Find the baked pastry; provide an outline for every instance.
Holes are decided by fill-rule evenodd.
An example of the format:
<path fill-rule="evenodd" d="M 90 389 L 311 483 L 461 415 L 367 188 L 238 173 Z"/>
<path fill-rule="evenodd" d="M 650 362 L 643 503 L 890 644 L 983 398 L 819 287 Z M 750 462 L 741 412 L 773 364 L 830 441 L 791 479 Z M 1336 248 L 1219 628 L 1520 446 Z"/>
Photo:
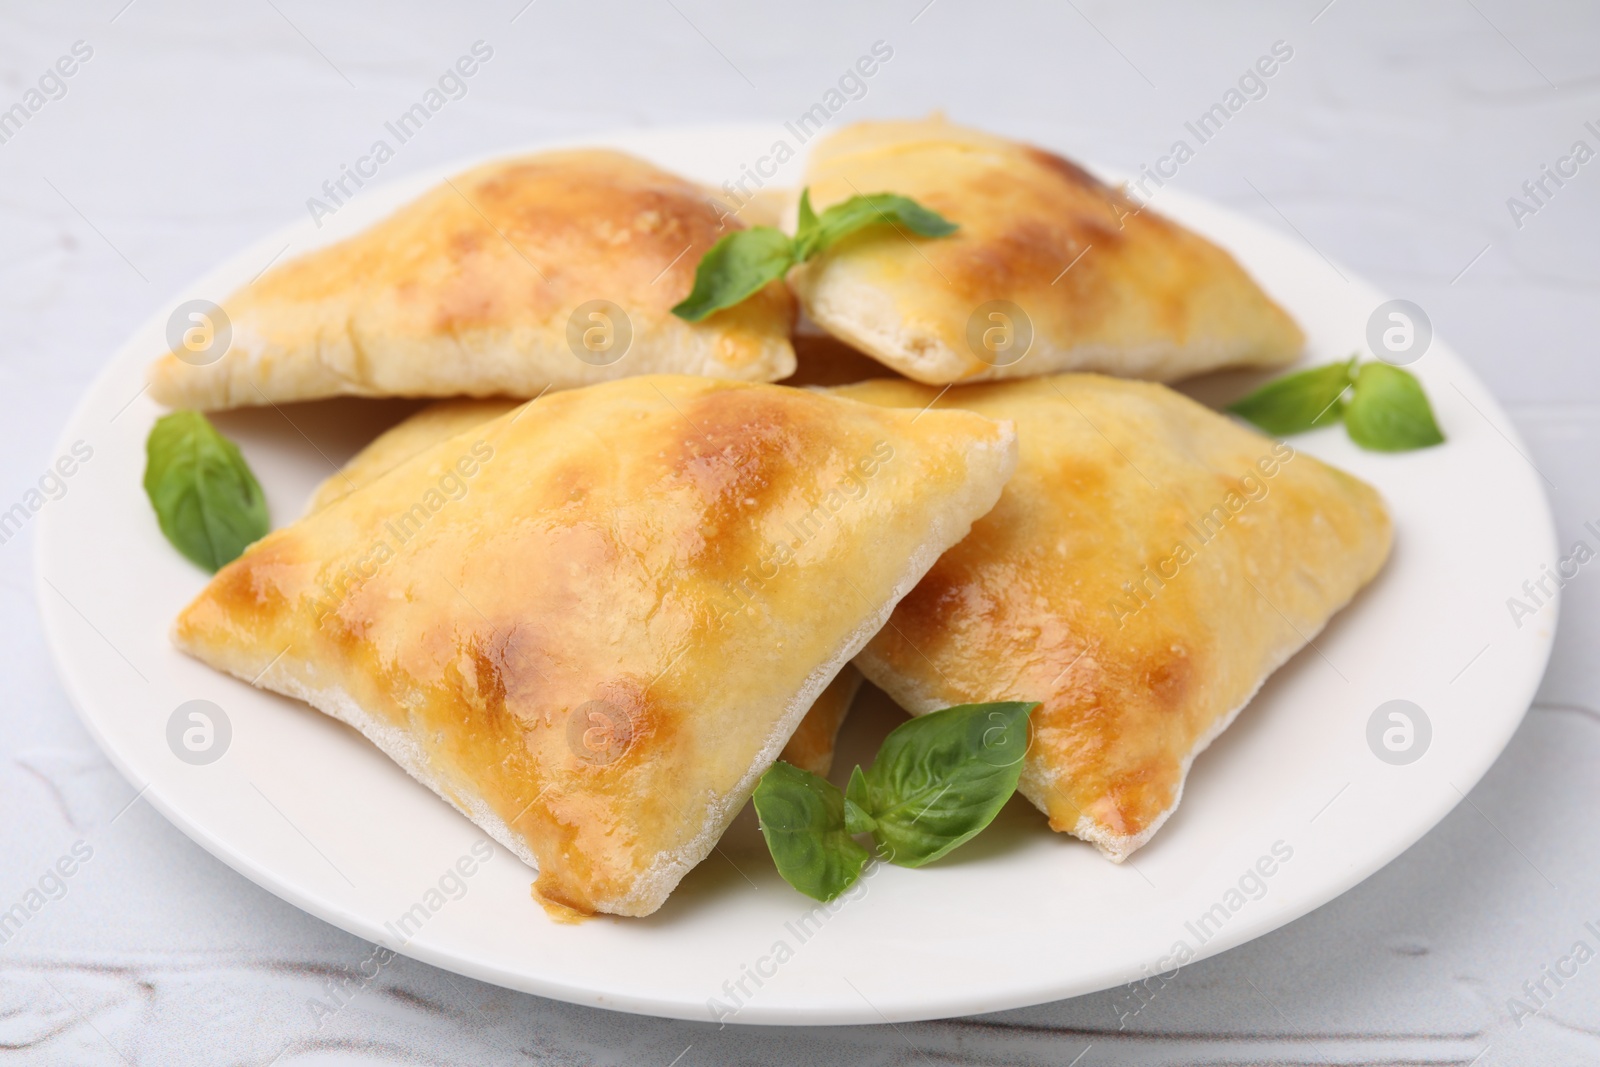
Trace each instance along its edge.
<path fill-rule="evenodd" d="M 904 375 L 933 385 L 1079 370 L 1166 381 L 1226 366 L 1278 366 L 1295 360 L 1305 339 L 1294 322 L 1224 250 L 1050 152 L 934 119 L 855 123 L 817 145 L 808 162 L 806 181 L 816 211 L 855 195 L 888 191 L 910 197 L 960 226 L 951 236 L 922 241 L 887 226 L 871 227 L 840 241 L 791 273 L 791 284 L 814 323 Z"/>
<path fill-rule="evenodd" d="M 437 401 L 382 433 L 314 491 L 307 511 L 320 510 L 372 481 L 437 443 L 472 429 L 521 406 L 521 402 L 499 398 L 463 399 Z M 847 664 L 817 699 L 779 755 L 782 760 L 824 776 L 831 767 L 836 737 L 863 679 L 857 668 Z"/>
<path fill-rule="evenodd" d="M 780 758 L 791 764 L 821 776 L 827 776 L 833 765 L 837 736 L 864 679 L 857 667 L 847 664 L 819 696 L 785 745 Z"/>
<path fill-rule="evenodd" d="M 838 387 L 835 396 L 938 413 L 952 406 L 1015 422 L 1020 444 L 1019 466 L 997 506 L 926 575 L 855 661 L 868 678 L 914 715 L 961 703 L 997 700 L 1041 701 L 1019 790 L 1048 815 L 1052 827 L 1092 842 L 1118 862 L 1148 841 L 1179 802 L 1190 763 L 1234 718 L 1268 676 L 1311 639 L 1381 568 L 1391 543 L 1391 525 L 1378 494 L 1364 482 L 1247 429 L 1162 386 L 1089 375 L 1062 375 L 1015 382 L 938 389 L 899 380 Z"/>
<path fill-rule="evenodd" d="M 218 359 L 164 355 L 150 370 L 151 395 L 167 406 L 214 409 L 336 396 L 534 396 L 547 388 L 570 387 L 632 375 L 669 372 L 759 381 L 783 379 L 795 368 L 789 337 L 794 302 L 782 284 L 771 284 L 746 302 L 693 324 L 669 312 L 690 291 L 699 258 L 724 234 L 745 224 L 716 205 L 701 187 L 641 160 L 615 151 L 574 149 L 496 161 L 452 178 L 357 236 L 277 266 L 222 302 L 231 324 L 231 347 Z"/>
<path fill-rule="evenodd" d="M 312 705 L 350 725 L 538 871 L 535 891 L 546 903 L 583 912 L 648 915 L 710 850 L 820 693 L 881 625 L 896 601 L 995 503 L 1016 459 L 1012 427 L 966 412 L 902 413 L 803 390 L 683 376 L 644 376 L 548 395 L 439 443 L 291 526 L 272 532 L 223 569 L 175 622 L 175 644 L 210 665 Z"/>

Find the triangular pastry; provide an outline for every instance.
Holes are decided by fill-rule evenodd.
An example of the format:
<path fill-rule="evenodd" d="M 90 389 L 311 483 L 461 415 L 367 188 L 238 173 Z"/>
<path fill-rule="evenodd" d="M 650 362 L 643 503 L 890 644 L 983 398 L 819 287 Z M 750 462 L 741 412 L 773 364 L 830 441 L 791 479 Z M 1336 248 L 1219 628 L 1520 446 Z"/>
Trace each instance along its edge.
<path fill-rule="evenodd" d="M 900 412 L 795 389 L 682 376 L 649 376 L 551 394 L 440 443 L 293 525 L 271 533 L 220 572 L 174 624 L 178 647 L 219 669 L 305 701 L 360 730 L 403 767 L 539 871 L 535 889 L 544 901 L 580 911 L 642 916 L 655 911 L 686 872 L 707 855 L 818 695 L 882 624 L 896 601 L 995 503 L 1016 459 L 1012 427 L 966 412 Z"/>
<path fill-rule="evenodd" d="M 382 433 L 314 491 L 307 511 L 317 511 L 376 479 L 433 445 L 500 416 L 520 406 L 521 402 L 498 398 L 441 400 L 429 405 Z M 847 664 L 821 693 L 783 749 L 780 759 L 824 776 L 831 768 L 836 737 L 863 679 L 856 667 Z"/>
<path fill-rule="evenodd" d="M 1304 337 L 1292 319 L 1264 293 L 1228 253 L 1055 154 L 936 119 L 861 123 L 845 128 L 815 147 L 805 179 L 817 212 L 857 194 L 891 192 L 910 197 L 960 226 L 954 234 L 936 239 L 915 238 L 890 226 L 869 227 L 828 248 L 790 276 L 810 320 L 905 376 L 931 384 L 1019 377 L 1074 370 L 1167 381 L 1226 366 L 1276 366 L 1296 359 Z"/>
<path fill-rule="evenodd" d="M 1145 843 L 1176 806 L 1191 762 L 1233 719 L 1267 677 L 1317 633 L 1382 566 L 1390 546 L 1391 525 L 1377 492 L 1356 478 L 1249 430 L 1162 386 L 1084 374 L 948 389 L 888 380 L 838 387 L 834 395 L 912 409 L 957 407 L 1015 423 L 1021 448 L 1018 468 L 999 502 L 899 605 L 856 662 L 868 678 L 914 715 L 969 701 L 1040 700 L 1020 789 L 1060 830 L 1090 841 L 1119 862 Z"/>
<path fill-rule="evenodd" d="M 217 359 L 212 351 L 168 353 L 151 367 L 151 395 L 170 407 L 215 409 L 337 396 L 534 396 L 542 391 L 649 373 L 682 373 L 767 382 L 792 374 L 792 297 L 776 282 L 743 303 L 693 324 L 669 313 L 690 292 L 698 260 L 722 235 L 743 226 L 697 185 L 623 152 L 571 149 L 492 162 L 451 179 L 354 237 L 275 267 L 222 302 L 231 327 L 231 346 Z"/>

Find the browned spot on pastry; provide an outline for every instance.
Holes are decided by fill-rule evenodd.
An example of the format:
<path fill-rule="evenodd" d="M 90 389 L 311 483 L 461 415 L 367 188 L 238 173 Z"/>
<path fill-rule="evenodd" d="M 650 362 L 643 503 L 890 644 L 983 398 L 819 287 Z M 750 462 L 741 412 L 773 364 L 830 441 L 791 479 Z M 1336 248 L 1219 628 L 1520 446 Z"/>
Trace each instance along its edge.
<path fill-rule="evenodd" d="M 213 585 L 217 598 L 226 601 L 231 606 L 261 612 L 281 610 L 286 604 L 284 583 L 292 580 L 296 568 L 292 565 L 293 549 L 285 549 L 281 539 L 268 539 L 254 550 L 227 565 L 218 572 Z"/>
<path fill-rule="evenodd" d="M 474 642 L 469 654 L 473 670 L 473 685 L 475 701 L 465 702 L 469 706 L 474 703 L 483 709 L 486 725 L 498 731 L 510 728 L 511 720 L 506 708 L 506 688 L 501 670 L 496 661 L 499 657 L 493 657 L 485 652 L 478 642 Z"/>
<path fill-rule="evenodd" d="M 677 715 L 662 703 L 665 698 L 656 698 L 646 691 L 646 685 L 632 678 L 617 678 L 602 684 L 596 691 L 598 699 L 603 700 L 613 714 L 620 713 L 622 720 L 615 725 L 623 750 L 619 758 L 602 765 L 616 776 L 624 778 L 645 758 L 646 751 L 655 753 L 655 758 L 677 746 Z M 671 677 L 655 682 L 663 693 L 671 693 Z"/>
<path fill-rule="evenodd" d="M 969 300 L 1010 299 L 1032 293 L 1052 307 L 1060 303 L 1060 294 L 1080 288 L 1093 293 L 1100 263 L 1088 260 L 1098 252 L 1102 258 L 1125 239 L 1114 205 L 1097 194 L 1077 193 L 1066 204 L 1056 204 L 1033 213 L 999 212 L 987 219 L 981 216 L 969 224 L 967 233 L 932 247 L 928 254 L 935 256 L 953 288 Z M 1007 204 L 1017 193 L 1006 174 L 990 173 L 971 180 L 974 199 L 992 206 Z M 1087 308 L 1079 312 L 1087 317 L 1101 309 Z M 1062 270 L 1075 263 L 1074 271 L 1064 276 Z"/>
<path fill-rule="evenodd" d="M 973 585 L 958 568 L 946 565 L 942 559 L 935 564 L 918 584 L 903 599 L 894 614 L 897 625 L 895 632 L 915 645 L 921 640 L 946 630 L 950 623 L 962 610 Z"/>
<path fill-rule="evenodd" d="M 509 717 L 520 723 L 539 717 L 539 706 L 550 698 L 556 666 L 551 652 L 559 643 L 552 626 L 535 619 L 524 617 L 508 621 L 507 625 L 495 633 L 488 649 L 492 664 L 496 668 Z"/>
<path fill-rule="evenodd" d="M 720 221 L 698 186 L 664 175 L 642 182 L 637 172 L 620 171 L 605 153 L 593 153 L 587 158 L 558 154 L 500 169 L 472 185 L 466 194 L 489 221 L 481 229 L 516 246 L 515 252 L 536 264 L 547 279 L 556 279 L 562 260 L 571 254 L 587 258 L 627 250 L 616 258 L 617 288 L 632 291 L 656 312 L 671 306 L 687 289 L 699 257 L 689 253 L 674 261 L 686 246 L 708 248 L 729 228 L 741 228 L 736 219 Z M 584 294 L 569 293 L 575 301 Z"/>
<path fill-rule="evenodd" d="M 680 402 L 683 419 L 669 458 L 669 481 L 692 493 L 702 511 L 697 543 L 685 546 L 695 561 L 720 560 L 730 577 L 757 563 L 763 545 L 747 536 L 753 517 L 768 514 L 784 486 L 792 482 L 807 439 L 806 427 L 796 423 L 790 407 L 762 390 L 729 389 L 705 394 L 686 404 Z"/>
<path fill-rule="evenodd" d="M 1003 232 L 960 243 L 953 243 L 940 250 L 950 267 L 960 278 L 952 277 L 952 282 L 977 299 L 997 299 L 1015 292 L 1018 286 L 1047 280 L 1061 268 L 1053 265 L 1061 260 L 1062 248 L 1070 242 L 1057 228 L 1028 219 L 1019 221 Z"/>
<path fill-rule="evenodd" d="M 1189 698 L 1195 672 L 1192 662 L 1183 648 L 1174 646 L 1147 668 L 1145 675 L 1146 684 L 1151 695 L 1162 710 L 1169 711 L 1182 707 Z"/>
<path fill-rule="evenodd" d="M 1079 186 L 1105 195 L 1111 192 L 1110 188 L 1083 168 L 1063 157 L 1045 150 L 1026 145 L 1023 150 L 1028 157 L 1047 170 L 1056 174 L 1071 184 Z"/>
<path fill-rule="evenodd" d="M 446 251 L 451 261 L 459 263 L 481 252 L 485 245 L 486 238 L 492 236 L 485 230 L 462 229 L 450 234 L 446 243 Z"/>

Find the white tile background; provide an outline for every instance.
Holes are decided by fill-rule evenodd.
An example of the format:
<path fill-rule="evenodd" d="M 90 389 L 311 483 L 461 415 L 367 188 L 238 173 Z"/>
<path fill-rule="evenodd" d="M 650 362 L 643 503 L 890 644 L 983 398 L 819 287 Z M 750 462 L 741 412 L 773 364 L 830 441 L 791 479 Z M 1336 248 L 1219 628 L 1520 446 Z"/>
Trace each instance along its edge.
<path fill-rule="evenodd" d="M 1564 543 L 1600 512 L 1592 465 L 1600 449 L 1600 300 L 1600 160 L 1591 163 L 1518 228 L 1505 200 L 1600 124 L 1600 11 L 1589 3 L 1498 0 L 1298 0 L 1292 4 L 1073 1 L 1005 4 L 958 0 L 772 5 L 705 0 L 426 4 L 100 0 L 94 3 L 0 4 L 0 108 L 7 107 L 77 40 L 95 55 L 0 154 L 0 501 L 10 504 L 36 479 L 74 399 L 131 327 L 217 259 L 286 221 L 478 38 L 496 50 L 464 99 L 451 104 L 383 170 L 387 178 L 492 149 L 619 126 L 791 117 L 809 107 L 876 39 L 895 53 L 845 117 L 917 114 L 931 108 L 1123 169 L 1151 161 L 1278 39 L 1295 56 L 1179 175 L 1177 184 L 1301 235 L 1328 256 L 1418 304 L 1511 409 L 1552 492 Z M 1556 654 L 1536 707 L 1500 763 L 1439 829 L 1364 885 L 1293 925 L 1183 973 L 1119 1032 L 1117 991 L 982 1019 L 835 1030 L 727 1029 L 619 1015 L 512 994 L 403 959 L 320 1030 L 306 1004 L 327 977 L 364 959 L 369 946 L 297 911 L 225 869 L 140 803 L 110 823 L 132 794 L 81 729 L 48 663 L 32 600 L 31 530 L 0 549 L 0 899 L 13 899 L 80 837 L 95 856 L 23 934 L 0 948 L 0 1064 L 666 1064 L 1053 1063 L 1376 1063 L 1583 1064 L 1600 1062 L 1600 961 L 1587 964 L 1538 1017 L 1516 1026 L 1505 1001 L 1600 923 L 1600 664 L 1600 578 L 1586 570 L 1567 590 Z"/>

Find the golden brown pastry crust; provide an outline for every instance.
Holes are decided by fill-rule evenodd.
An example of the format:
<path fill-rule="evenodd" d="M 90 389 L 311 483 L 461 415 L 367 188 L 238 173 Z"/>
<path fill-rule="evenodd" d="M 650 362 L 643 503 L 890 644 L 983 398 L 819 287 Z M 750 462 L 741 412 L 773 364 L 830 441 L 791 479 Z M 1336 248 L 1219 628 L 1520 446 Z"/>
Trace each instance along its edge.
<path fill-rule="evenodd" d="M 547 387 L 561 388 L 647 373 L 687 373 L 765 382 L 786 377 L 795 367 L 788 338 L 794 303 L 785 287 L 775 282 L 744 303 L 692 324 L 670 315 L 670 308 L 688 294 L 700 256 L 741 221 L 720 211 L 701 187 L 633 157 L 606 149 L 541 153 L 490 163 L 449 180 L 357 236 L 276 267 L 223 302 L 234 332 L 229 353 L 207 366 L 191 366 L 169 353 L 151 367 L 151 396 L 168 406 L 213 409 L 335 396 L 534 396 Z M 568 320 L 582 304 L 605 299 L 624 309 L 633 334 L 625 355 L 606 366 L 579 359 L 568 343 Z"/>
<path fill-rule="evenodd" d="M 856 662 L 867 677 L 913 714 L 971 701 L 1041 700 L 1020 790 L 1049 816 L 1052 827 L 1091 841 L 1118 861 L 1147 841 L 1178 803 L 1190 762 L 1232 719 L 1267 676 L 1307 642 L 1380 569 L 1390 547 L 1390 523 L 1378 494 L 1365 483 L 1245 428 L 1162 386 L 1087 375 L 1061 376 L 949 389 L 933 410 L 958 407 L 1016 423 L 1021 450 L 1018 468 L 999 502 L 902 602 Z M 835 396 L 918 409 L 933 401 L 939 390 L 901 380 L 838 387 Z"/>
<path fill-rule="evenodd" d="M 522 405 L 519 401 L 491 398 L 442 400 L 420 410 L 380 435 L 314 491 L 307 512 L 317 511 L 378 478 L 431 446 L 499 417 Z M 856 667 L 847 664 L 816 700 L 778 758 L 823 776 L 831 769 L 836 737 L 863 679 Z"/>
<path fill-rule="evenodd" d="M 872 227 L 840 242 L 791 274 L 791 283 L 812 321 L 906 376 L 933 384 L 1038 375 L 1063 370 L 1099 371 L 1126 377 L 1170 380 L 1229 365 L 1271 366 L 1292 362 L 1304 345 L 1301 330 L 1225 252 L 1198 235 L 1144 208 L 1058 155 L 935 119 L 920 121 L 866 122 L 847 127 L 818 145 L 808 162 L 807 181 L 817 211 L 858 193 L 892 192 L 911 197 L 960 225 L 951 237 L 915 238 L 890 227 Z M 968 340 L 969 324 L 981 305 L 1002 300 L 1021 308 L 1032 325 L 1032 346 L 1018 361 L 1001 367 L 978 358 Z"/>
<path fill-rule="evenodd" d="M 582 911 L 648 915 L 711 848 L 820 692 L 877 629 L 893 605 L 996 499 L 1016 460 L 1012 428 L 966 412 L 900 413 L 801 390 L 678 376 L 650 376 L 552 394 L 440 443 L 298 523 L 271 533 L 220 572 L 175 623 L 174 640 L 186 653 L 263 687 L 298 697 L 360 729 L 391 757 L 539 870 L 536 888 L 544 899 Z"/>

